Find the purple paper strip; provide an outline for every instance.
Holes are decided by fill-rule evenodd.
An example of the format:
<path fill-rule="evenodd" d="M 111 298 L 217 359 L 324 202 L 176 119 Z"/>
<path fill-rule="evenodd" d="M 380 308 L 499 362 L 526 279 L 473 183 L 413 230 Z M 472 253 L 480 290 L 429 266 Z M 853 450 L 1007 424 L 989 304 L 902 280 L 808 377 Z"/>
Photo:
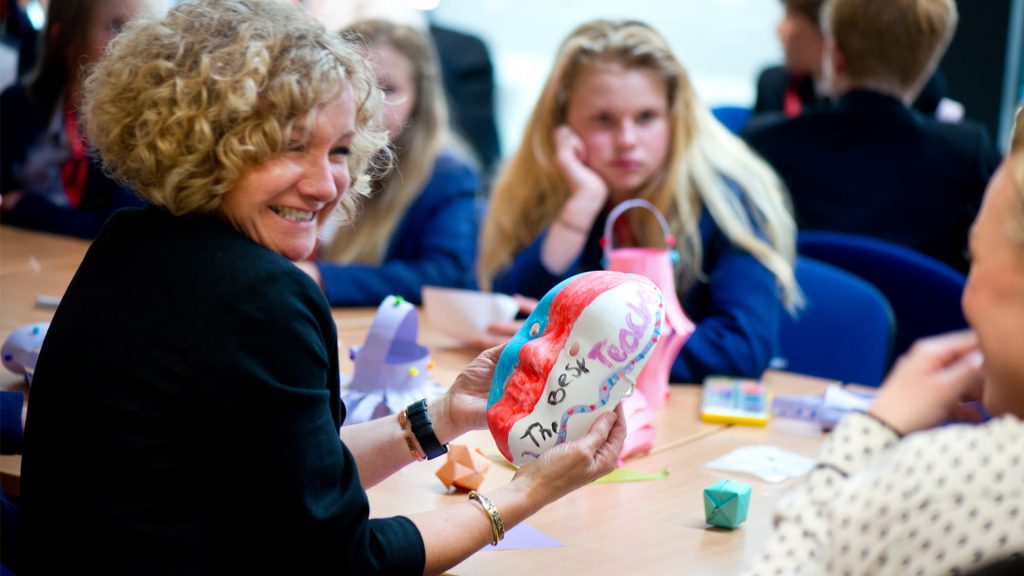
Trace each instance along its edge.
<path fill-rule="evenodd" d="M 557 547 L 565 546 L 544 533 L 525 523 L 522 523 L 507 531 L 506 531 L 504 539 L 499 542 L 497 546 L 487 546 L 482 549 L 484 551 L 493 551 L 523 549 L 531 549 Z"/>

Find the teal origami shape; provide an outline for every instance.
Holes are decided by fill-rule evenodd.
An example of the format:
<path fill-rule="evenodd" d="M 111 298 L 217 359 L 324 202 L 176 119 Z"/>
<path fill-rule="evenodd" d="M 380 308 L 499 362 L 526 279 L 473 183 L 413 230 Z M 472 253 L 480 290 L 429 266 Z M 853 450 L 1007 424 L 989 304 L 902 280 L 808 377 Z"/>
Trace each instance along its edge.
<path fill-rule="evenodd" d="M 704 503 L 706 519 L 709 524 L 722 528 L 733 529 L 737 527 L 746 520 L 750 501 L 751 486 L 740 482 L 728 480 L 721 480 L 704 489 Z"/>

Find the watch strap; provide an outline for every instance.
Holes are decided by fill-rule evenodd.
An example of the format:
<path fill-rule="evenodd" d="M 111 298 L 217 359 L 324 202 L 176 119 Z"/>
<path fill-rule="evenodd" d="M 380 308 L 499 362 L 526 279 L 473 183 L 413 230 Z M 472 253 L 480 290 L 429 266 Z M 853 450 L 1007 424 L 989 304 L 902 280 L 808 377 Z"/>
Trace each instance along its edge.
<path fill-rule="evenodd" d="M 435 433 L 427 411 L 427 401 L 423 399 L 409 405 L 406 410 L 407 416 L 414 436 L 428 459 L 433 459 L 448 452 L 448 447 L 440 443 Z"/>

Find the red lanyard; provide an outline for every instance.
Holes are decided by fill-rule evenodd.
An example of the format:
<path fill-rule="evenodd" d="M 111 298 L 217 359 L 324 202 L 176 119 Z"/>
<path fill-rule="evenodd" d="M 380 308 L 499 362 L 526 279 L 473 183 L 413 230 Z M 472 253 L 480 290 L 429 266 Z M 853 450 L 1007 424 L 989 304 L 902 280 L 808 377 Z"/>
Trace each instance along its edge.
<path fill-rule="evenodd" d="M 799 85 L 804 77 L 795 75 L 790 77 L 786 84 L 783 100 L 783 113 L 786 118 L 793 118 L 801 113 L 803 106 L 799 92 Z"/>
<path fill-rule="evenodd" d="M 70 157 L 62 167 L 62 178 L 65 192 L 72 207 L 78 208 L 81 202 L 88 170 L 88 161 L 85 142 L 79 131 L 74 111 L 70 104 L 66 104 L 64 111 L 64 130 L 70 153 Z"/>

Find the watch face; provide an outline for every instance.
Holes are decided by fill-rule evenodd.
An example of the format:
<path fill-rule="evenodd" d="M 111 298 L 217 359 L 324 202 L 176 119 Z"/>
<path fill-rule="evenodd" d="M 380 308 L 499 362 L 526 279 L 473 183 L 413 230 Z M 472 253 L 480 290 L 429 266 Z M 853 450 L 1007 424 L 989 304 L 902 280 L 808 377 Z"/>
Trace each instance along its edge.
<path fill-rule="evenodd" d="M 488 403 L 488 424 L 500 451 L 511 463 L 521 465 L 537 457 L 550 447 L 582 437 L 601 413 L 615 409 L 622 397 L 630 392 L 661 335 L 663 312 L 662 294 L 651 281 L 638 275 L 604 271 L 581 274 L 567 279 L 548 292 L 506 347 L 498 361 Z"/>

